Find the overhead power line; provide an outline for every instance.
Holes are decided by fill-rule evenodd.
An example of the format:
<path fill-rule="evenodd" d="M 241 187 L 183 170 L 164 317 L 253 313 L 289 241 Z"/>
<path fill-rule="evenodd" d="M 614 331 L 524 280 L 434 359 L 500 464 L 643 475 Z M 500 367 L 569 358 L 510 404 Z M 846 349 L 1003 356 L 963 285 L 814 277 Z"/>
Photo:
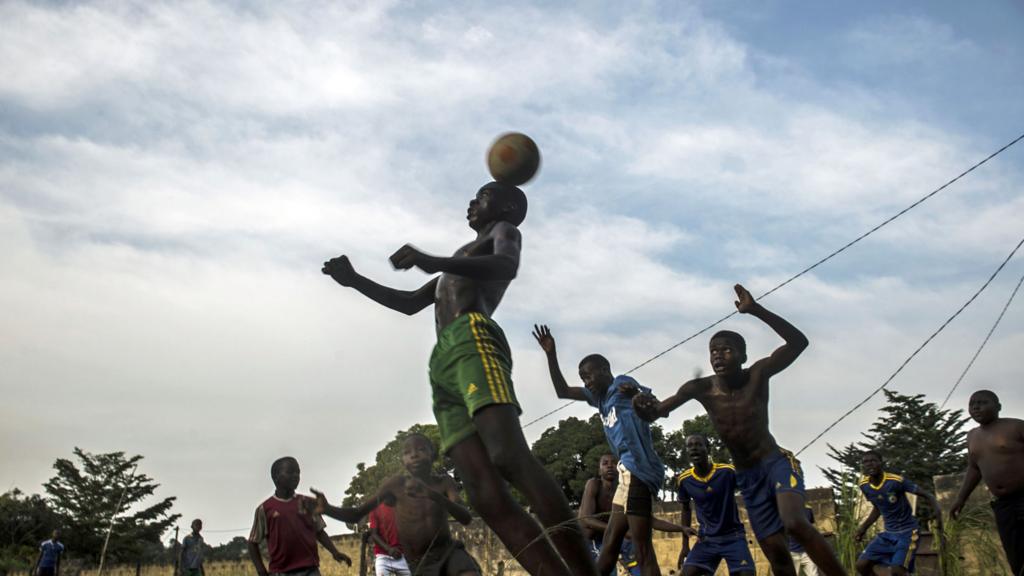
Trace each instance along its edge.
<path fill-rule="evenodd" d="M 975 293 L 948 318 L 911 353 L 886 380 L 866 397 L 834 421 L 796 452 L 798 456 L 855 411 L 865 404 L 882 390 L 888 386 L 892 381 L 909 363 L 921 351 L 977 298 L 989 285 L 1001 271 L 1024 243 L 1023 237 L 1009 254 Z"/>
<path fill-rule="evenodd" d="M 951 179 L 859 236 L 757 297 L 758 300 L 768 296 L 833 258 L 929 199 L 1022 140 L 1024 135 L 1022 134 Z M 624 374 L 630 374 L 640 369 L 715 327 L 737 314 L 735 310 L 706 326 L 630 369 Z M 523 425 L 524 429 L 572 405 L 574 401 L 570 401 Z"/>
<path fill-rule="evenodd" d="M 940 407 L 940 410 L 944 408 L 952 395 L 973 365 L 1001 321 L 1024 281 L 1024 274 L 1019 280 L 992 326 L 979 347 L 944 399 Z"/>

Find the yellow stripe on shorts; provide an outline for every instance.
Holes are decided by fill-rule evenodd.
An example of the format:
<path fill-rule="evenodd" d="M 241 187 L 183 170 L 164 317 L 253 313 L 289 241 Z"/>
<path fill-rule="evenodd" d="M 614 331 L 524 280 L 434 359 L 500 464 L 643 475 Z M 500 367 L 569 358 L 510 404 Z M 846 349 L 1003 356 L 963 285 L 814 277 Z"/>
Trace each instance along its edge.
<path fill-rule="evenodd" d="M 469 313 L 469 318 L 471 330 L 473 334 L 477 350 L 481 357 L 483 367 L 490 391 L 493 398 L 499 399 L 495 384 L 495 380 L 490 367 L 484 347 L 478 330 L 476 324 L 478 320 L 478 315 L 474 313 Z"/>
<path fill-rule="evenodd" d="M 499 360 L 497 354 L 496 348 L 489 340 L 485 340 L 484 345 L 490 353 L 489 358 L 492 364 L 495 375 L 496 384 L 502 397 L 499 399 L 505 402 L 511 402 L 511 398 L 507 382 Z"/>

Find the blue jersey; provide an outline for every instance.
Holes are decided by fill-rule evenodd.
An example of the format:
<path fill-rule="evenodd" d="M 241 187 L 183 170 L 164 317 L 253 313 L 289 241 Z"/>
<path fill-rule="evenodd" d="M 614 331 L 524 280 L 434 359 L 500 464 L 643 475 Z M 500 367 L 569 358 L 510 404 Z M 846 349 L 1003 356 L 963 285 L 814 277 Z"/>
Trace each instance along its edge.
<path fill-rule="evenodd" d="M 644 483 L 655 494 L 660 490 L 664 481 L 664 466 L 654 449 L 649 423 L 639 417 L 634 411 L 631 397 L 621 392 L 619 386 L 624 383 L 636 384 L 642 392 L 650 392 L 649 388 L 640 386 L 633 378 L 626 376 L 617 376 L 602 398 L 595 397 L 588 389 L 583 388 L 588 403 L 598 409 L 604 425 L 604 431 L 608 442 L 623 466 L 633 475 Z"/>
<path fill-rule="evenodd" d="M 51 540 L 47 540 L 42 543 L 40 547 L 42 554 L 39 563 L 39 567 L 44 568 L 54 568 L 57 564 L 61 555 L 65 549 L 62 543 Z"/>
<path fill-rule="evenodd" d="M 692 466 L 677 477 L 679 501 L 684 501 L 692 499 L 695 505 L 699 526 L 699 538 L 725 538 L 743 536 L 744 528 L 739 518 L 735 495 L 736 487 L 736 472 L 732 465 L 715 463 L 707 476 L 701 477 Z"/>
<path fill-rule="evenodd" d="M 797 553 L 804 553 L 805 551 L 804 547 L 796 539 L 791 536 L 788 536 L 789 548 L 790 552 Z M 805 506 L 804 510 L 804 514 L 809 524 L 813 525 L 815 522 L 813 511 L 810 507 Z"/>
<path fill-rule="evenodd" d="M 907 492 L 916 493 L 918 488 L 914 483 L 898 475 L 884 472 L 881 484 L 873 485 L 869 476 L 862 477 L 859 483 L 862 492 L 867 500 L 879 510 L 884 521 L 885 531 L 890 532 L 902 532 L 917 529 L 918 524 L 906 495 Z"/>

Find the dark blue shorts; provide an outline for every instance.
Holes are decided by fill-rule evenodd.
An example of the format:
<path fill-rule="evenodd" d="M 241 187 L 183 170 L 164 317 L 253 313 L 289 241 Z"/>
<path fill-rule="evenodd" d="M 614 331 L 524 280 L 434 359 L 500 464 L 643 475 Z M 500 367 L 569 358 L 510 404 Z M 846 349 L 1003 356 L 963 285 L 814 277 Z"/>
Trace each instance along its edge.
<path fill-rule="evenodd" d="M 918 529 L 899 532 L 882 532 L 876 536 L 858 558 L 860 560 L 866 560 L 886 566 L 902 566 L 909 572 L 913 573 L 918 541 Z"/>
<path fill-rule="evenodd" d="M 782 530 L 783 526 L 777 507 L 776 494 L 782 492 L 793 492 L 805 496 L 805 491 L 803 475 L 799 462 L 791 452 L 780 448 L 778 452 L 763 459 L 756 467 L 743 470 L 737 469 L 736 473 L 737 485 L 741 493 L 755 537 L 760 541 Z"/>
<path fill-rule="evenodd" d="M 740 535 L 731 539 L 705 539 L 698 542 L 691 550 L 685 559 L 684 566 L 691 566 L 703 569 L 713 575 L 723 559 L 730 574 L 734 574 L 746 572 L 755 573 L 755 564 L 744 536 Z"/>

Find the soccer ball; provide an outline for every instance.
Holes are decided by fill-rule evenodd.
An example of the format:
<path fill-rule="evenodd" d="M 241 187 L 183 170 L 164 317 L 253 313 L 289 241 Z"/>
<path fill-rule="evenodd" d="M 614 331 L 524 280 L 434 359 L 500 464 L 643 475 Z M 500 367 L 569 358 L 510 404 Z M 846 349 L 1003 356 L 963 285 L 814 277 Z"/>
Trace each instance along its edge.
<path fill-rule="evenodd" d="M 489 172 L 495 181 L 518 186 L 527 182 L 536 174 L 540 164 L 540 153 L 536 144 L 531 138 L 524 134 L 515 132 L 500 135 L 491 145 L 487 154 L 487 164 Z"/>

